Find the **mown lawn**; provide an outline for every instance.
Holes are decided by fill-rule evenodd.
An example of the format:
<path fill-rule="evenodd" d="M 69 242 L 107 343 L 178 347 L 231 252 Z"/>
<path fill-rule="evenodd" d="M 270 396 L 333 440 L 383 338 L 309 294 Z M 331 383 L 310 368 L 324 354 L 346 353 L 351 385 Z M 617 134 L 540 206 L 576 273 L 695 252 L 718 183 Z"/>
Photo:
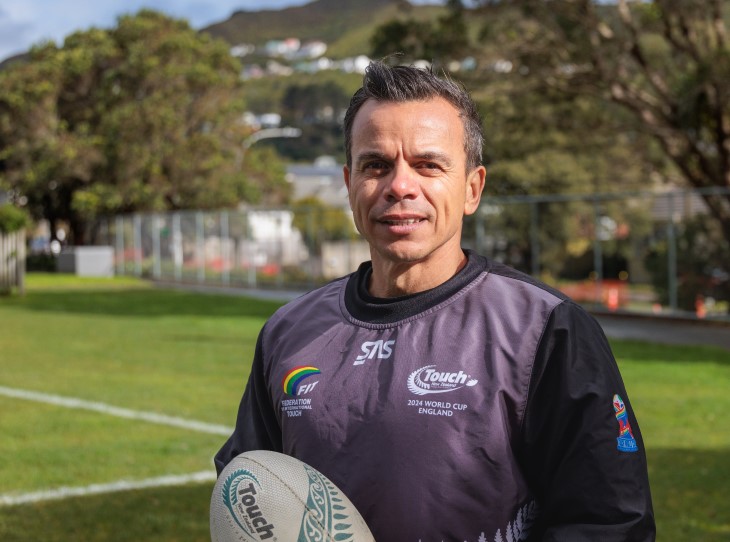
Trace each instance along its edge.
<path fill-rule="evenodd" d="M 81 279 L 60 275 L 29 275 L 26 297 L 0 298 L 0 387 L 36 391 L 232 427 L 259 329 L 278 304 L 259 300 L 155 289 L 144 282 L 131 279 Z M 730 360 L 730 352 L 712 348 L 665 346 L 638 342 L 611 341 L 645 437 L 660 541 L 730 541 Z M 0 497 L 66 486 L 70 487 L 212 470 L 211 458 L 226 437 L 18 399 L 0 395 Z M 0 507 L 0 541 L 208 541 L 208 506 L 212 481 L 184 486 L 149 489 Z"/>

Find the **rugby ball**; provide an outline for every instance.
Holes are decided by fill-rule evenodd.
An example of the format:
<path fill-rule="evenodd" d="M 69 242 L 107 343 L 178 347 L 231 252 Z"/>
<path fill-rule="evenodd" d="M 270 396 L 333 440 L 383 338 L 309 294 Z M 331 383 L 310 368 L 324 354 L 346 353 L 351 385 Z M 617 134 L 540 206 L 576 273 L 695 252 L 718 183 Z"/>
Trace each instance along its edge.
<path fill-rule="evenodd" d="M 309 541 L 326 542 L 342 541 L 351 542 L 374 542 L 374 539 L 362 517 L 346 496 L 325 476 L 310 466 L 290 456 L 270 451 L 257 450 L 243 453 L 235 458 L 223 469 L 214 487 L 210 507 L 210 529 L 212 542 L 268 541 L 285 542 L 305 542 Z"/>

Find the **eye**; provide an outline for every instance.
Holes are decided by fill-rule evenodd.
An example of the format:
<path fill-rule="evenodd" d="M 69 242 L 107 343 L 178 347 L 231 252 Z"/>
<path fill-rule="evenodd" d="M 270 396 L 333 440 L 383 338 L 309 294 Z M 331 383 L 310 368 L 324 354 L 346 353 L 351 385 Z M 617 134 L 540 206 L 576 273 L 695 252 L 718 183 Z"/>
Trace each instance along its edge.
<path fill-rule="evenodd" d="M 373 160 L 363 164 L 361 167 L 361 171 L 365 172 L 372 175 L 379 175 L 384 173 L 389 170 L 389 164 L 384 161 L 378 160 Z"/>
<path fill-rule="evenodd" d="M 443 169 L 439 163 L 433 162 L 423 162 L 418 164 L 418 169 L 424 174 L 430 175 L 440 173 Z"/>

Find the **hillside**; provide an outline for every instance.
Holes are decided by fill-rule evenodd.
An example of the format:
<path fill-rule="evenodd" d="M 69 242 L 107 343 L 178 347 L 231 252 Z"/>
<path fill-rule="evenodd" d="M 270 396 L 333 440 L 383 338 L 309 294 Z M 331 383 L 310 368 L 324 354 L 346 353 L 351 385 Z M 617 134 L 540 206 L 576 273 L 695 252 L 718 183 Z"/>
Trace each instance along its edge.
<path fill-rule="evenodd" d="M 278 10 L 246 11 L 235 11 L 228 20 L 208 26 L 200 30 L 225 40 L 233 45 L 243 43 L 260 44 L 268 40 L 296 37 L 302 40 L 321 40 L 329 44 L 339 54 L 366 54 L 371 29 L 384 21 L 402 14 L 413 16 L 437 9 L 432 6 L 415 7 L 402 0 L 369 0 L 365 3 L 361 0 L 316 0 L 305 5 Z"/>

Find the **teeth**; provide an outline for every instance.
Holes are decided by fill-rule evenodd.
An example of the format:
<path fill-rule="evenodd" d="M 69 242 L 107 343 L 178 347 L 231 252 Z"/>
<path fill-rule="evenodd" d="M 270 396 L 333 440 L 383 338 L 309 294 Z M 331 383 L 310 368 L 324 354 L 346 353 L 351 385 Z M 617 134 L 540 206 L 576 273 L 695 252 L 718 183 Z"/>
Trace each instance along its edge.
<path fill-rule="evenodd" d="M 408 219 L 406 220 L 397 221 L 393 220 L 389 220 L 385 221 L 387 224 L 392 225 L 410 225 L 419 222 L 419 220 L 417 219 Z"/>

